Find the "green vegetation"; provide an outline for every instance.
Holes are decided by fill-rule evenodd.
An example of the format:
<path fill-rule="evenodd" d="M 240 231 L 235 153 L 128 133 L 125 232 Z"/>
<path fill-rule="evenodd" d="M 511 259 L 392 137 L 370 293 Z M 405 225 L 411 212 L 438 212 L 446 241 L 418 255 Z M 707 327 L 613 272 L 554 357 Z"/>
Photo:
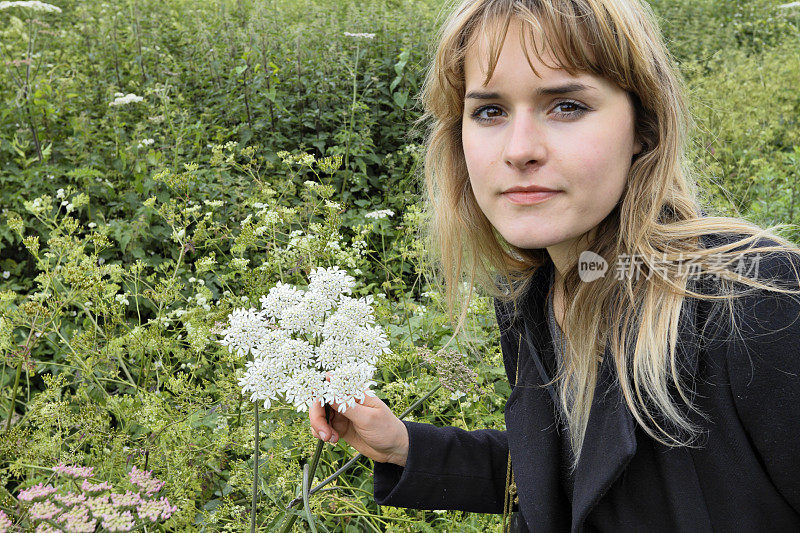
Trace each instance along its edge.
<path fill-rule="evenodd" d="M 399 414 L 439 384 L 432 355 L 451 338 L 440 296 L 428 283 L 430 270 L 416 233 L 422 221 L 417 176 L 422 134 L 411 126 L 420 113 L 415 101 L 441 4 L 439 0 L 173 0 L 109 0 L 105 2 L 54 1 L 61 14 L 0 8 L 0 304 L 0 509 L 13 519 L 21 517 L 18 491 L 52 480 L 52 467 L 60 462 L 94 467 L 93 480 L 124 484 L 132 468 L 147 469 L 165 483 L 163 493 L 178 509 L 160 530 L 249 531 L 254 447 L 254 408 L 237 385 L 245 362 L 217 343 L 219 327 L 234 308 L 254 306 L 277 281 L 301 285 L 313 267 L 338 265 L 358 279 L 357 296 L 374 295 L 376 316 L 390 337 L 392 354 L 379 361 L 376 392 Z M 763 225 L 800 220 L 800 9 L 777 9 L 778 2 L 762 0 L 652 0 L 671 49 L 687 79 L 698 127 L 690 149 L 711 211 L 744 216 Z M 439 389 L 407 418 L 464 428 L 503 427 L 503 407 L 509 388 L 504 375 L 491 300 L 478 296 L 457 344 L 484 394 Z M 319 531 L 383 531 L 497 530 L 499 516 L 380 508 L 372 500 L 371 462 L 363 459 L 309 501 Z M 269 531 L 284 520 L 287 504 L 301 492 L 303 467 L 316 447 L 305 417 L 282 404 L 261 411 L 257 524 Z M 342 444 L 324 448 L 315 477 L 320 482 L 354 455 Z M 307 528 L 302 504 L 293 508 L 297 532 Z M 386 208 L 395 215 L 369 219 L 365 214 Z M 375 33 L 374 38 L 348 36 L 344 33 Z"/>

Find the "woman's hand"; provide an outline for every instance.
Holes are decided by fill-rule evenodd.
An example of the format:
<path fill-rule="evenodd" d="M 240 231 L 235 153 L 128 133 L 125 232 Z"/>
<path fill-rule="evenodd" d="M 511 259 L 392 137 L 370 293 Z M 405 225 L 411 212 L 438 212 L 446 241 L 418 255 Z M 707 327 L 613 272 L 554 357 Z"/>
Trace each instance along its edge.
<path fill-rule="evenodd" d="M 366 395 L 362 403 L 356 402 L 343 413 L 337 412 L 338 404 L 331 404 L 332 410 L 330 421 L 326 423 L 325 408 L 316 402 L 310 409 L 309 416 L 313 436 L 327 442 L 335 443 L 341 438 L 362 454 L 377 462 L 390 463 L 405 466 L 408 450 L 408 433 L 405 426 L 378 397 Z"/>

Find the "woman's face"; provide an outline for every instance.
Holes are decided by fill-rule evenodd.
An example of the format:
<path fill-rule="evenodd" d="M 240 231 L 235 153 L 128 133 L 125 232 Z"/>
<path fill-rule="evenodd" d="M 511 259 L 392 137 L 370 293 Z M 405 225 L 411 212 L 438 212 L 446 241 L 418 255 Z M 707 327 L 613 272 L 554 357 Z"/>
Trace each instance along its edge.
<path fill-rule="evenodd" d="M 634 138 L 634 108 L 629 94 L 610 81 L 585 73 L 573 78 L 565 70 L 554 70 L 539 62 L 531 49 L 528 56 L 541 77 L 537 77 L 529 66 L 519 38 L 520 24 L 515 21 L 510 27 L 495 70 L 487 86 L 482 85 L 486 75 L 485 42 L 479 37 L 468 49 L 465 61 L 466 88 L 462 126 L 462 143 L 471 186 L 478 204 L 490 222 L 509 243 L 524 249 L 547 248 L 552 256 L 597 226 L 611 211 L 621 197 L 633 155 L 641 151 L 641 146 Z M 534 186 L 547 188 L 557 192 L 546 194 L 512 190 Z M 548 65 L 556 64 L 551 55 L 543 55 Z"/>

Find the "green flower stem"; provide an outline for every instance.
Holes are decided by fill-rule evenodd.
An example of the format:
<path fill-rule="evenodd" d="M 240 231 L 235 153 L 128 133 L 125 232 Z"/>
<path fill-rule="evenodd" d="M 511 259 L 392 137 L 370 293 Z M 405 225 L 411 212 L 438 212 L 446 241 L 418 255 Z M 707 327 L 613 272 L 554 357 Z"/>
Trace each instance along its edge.
<path fill-rule="evenodd" d="M 302 489 L 303 495 L 304 508 L 309 527 L 312 533 L 317 533 L 313 516 L 310 510 L 309 497 L 309 473 L 310 471 L 308 462 L 303 467 L 303 485 Z"/>
<path fill-rule="evenodd" d="M 20 358 L 16 371 L 16 375 L 12 393 L 8 416 L 5 430 L 6 434 L 10 428 L 12 418 L 15 411 L 15 405 L 19 382 L 20 380 L 23 361 Z"/>
<path fill-rule="evenodd" d="M 350 147 L 353 128 L 355 106 L 357 99 L 357 76 L 360 47 L 359 43 L 356 43 L 356 48 L 355 65 L 353 71 L 353 85 L 352 98 L 348 128 L 348 133 L 346 141 L 346 150 L 343 167 L 346 171 L 349 167 L 349 163 Z M 346 188 L 346 178 L 343 178 L 342 188 L 340 194 L 342 196 Z"/>
<path fill-rule="evenodd" d="M 67 346 L 75 357 L 76 362 L 81 363 L 84 367 L 84 371 L 100 390 L 104 394 L 107 399 L 111 396 L 100 383 L 94 372 L 94 370 L 86 366 L 85 362 L 77 353 L 66 338 L 61 333 L 59 329 L 55 327 L 54 332 L 61 340 L 64 345 Z"/>
<path fill-rule="evenodd" d="M 310 472 L 309 479 L 313 480 L 314 473 L 316 469 L 324 446 L 324 441 L 318 440 L 314 454 L 311 461 L 309 470 Z M 293 514 L 286 517 L 284 523 L 278 531 L 281 533 L 288 533 L 292 527 L 297 518 L 297 515 Z M 318 489 L 308 491 L 304 488 L 302 497 L 296 498 L 289 506 L 290 509 L 295 501 L 300 502 L 305 500 Z M 326 413 L 327 411 L 327 403 L 326 405 Z M 305 482 L 305 474 L 304 476 L 304 484 Z"/>
<path fill-rule="evenodd" d="M 309 496 L 319 491 L 325 486 L 337 478 L 346 471 L 362 457 L 362 454 L 358 453 L 334 473 L 309 491 Z M 416 401 L 398 417 L 403 419 L 421 404 L 428 399 L 441 388 L 440 382 L 424 396 Z M 287 508 L 290 509 L 302 501 L 302 498 L 296 498 L 289 503 Z M 322 440 L 318 441 L 318 449 L 321 449 Z M 280 533 L 286 533 L 289 529 L 282 529 Z M 290 521 L 294 522 L 294 518 Z"/>
<path fill-rule="evenodd" d="M 254 465 L 254 471 L 252 491 L 251 524 L 250 533 L 255 533 L 256 529 L 256 520 L 258 495 L 257 491 L 259 468 L 259 418 L 258 403 L 254 402 L 255 420 L 255 426 Z"/>

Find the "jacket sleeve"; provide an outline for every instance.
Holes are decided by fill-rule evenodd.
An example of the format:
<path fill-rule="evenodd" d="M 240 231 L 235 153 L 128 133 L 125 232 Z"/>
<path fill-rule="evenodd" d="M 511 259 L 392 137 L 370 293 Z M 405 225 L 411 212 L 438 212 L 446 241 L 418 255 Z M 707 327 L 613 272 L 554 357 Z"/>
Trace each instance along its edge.
<path fill-rule="evenodd" d="M 752 296 L 744 296 L 737 300 L 736 325 L 740 331 L 727 341 L 726 358 L 735 407 L 742 423 L 776 488 L 796 511 L 800 512 L 800 408 L 800 296 L 760 290 Z M 800 260 L 792 259 L 785 255 L 776 257 L 772 254 L 761 258 L 758 276 L 782 287 L 798 290 L 796 275 L 800 275 Z"/>
<path fill-rule="evenodd" d="M 484 513 L 502 513 L 505 493 L 508 447 L 505 431 L 487 429 L 468 431 L 452 427 L 442 427 L 405 421 L 409 436 L 409 453 L 405 467 L 384 463 L 374 463 L 374 497 L 379 505 L 431 510 L 456 510 Z M 495 308 L 500 329 L 504 364 L 509 379 L 513 384 L 517 345 L 509 342 L 507 337 L 510 321 L 503 306 L 496 302 Z"/>
<path fill-rule="evenodd" d="M 505 488 L 508 449 L 505 432 L 487 429 L 474 431 L 467 431 L 452 427 L 436 427 L 432 425 L 404 421 L 409 433 L 409 453 L 405 467 L 383 463 L 374 463 L 374 497 L 379 505 L 432 510 L 457 510 L 482 513 L 502 513 Z"/>

